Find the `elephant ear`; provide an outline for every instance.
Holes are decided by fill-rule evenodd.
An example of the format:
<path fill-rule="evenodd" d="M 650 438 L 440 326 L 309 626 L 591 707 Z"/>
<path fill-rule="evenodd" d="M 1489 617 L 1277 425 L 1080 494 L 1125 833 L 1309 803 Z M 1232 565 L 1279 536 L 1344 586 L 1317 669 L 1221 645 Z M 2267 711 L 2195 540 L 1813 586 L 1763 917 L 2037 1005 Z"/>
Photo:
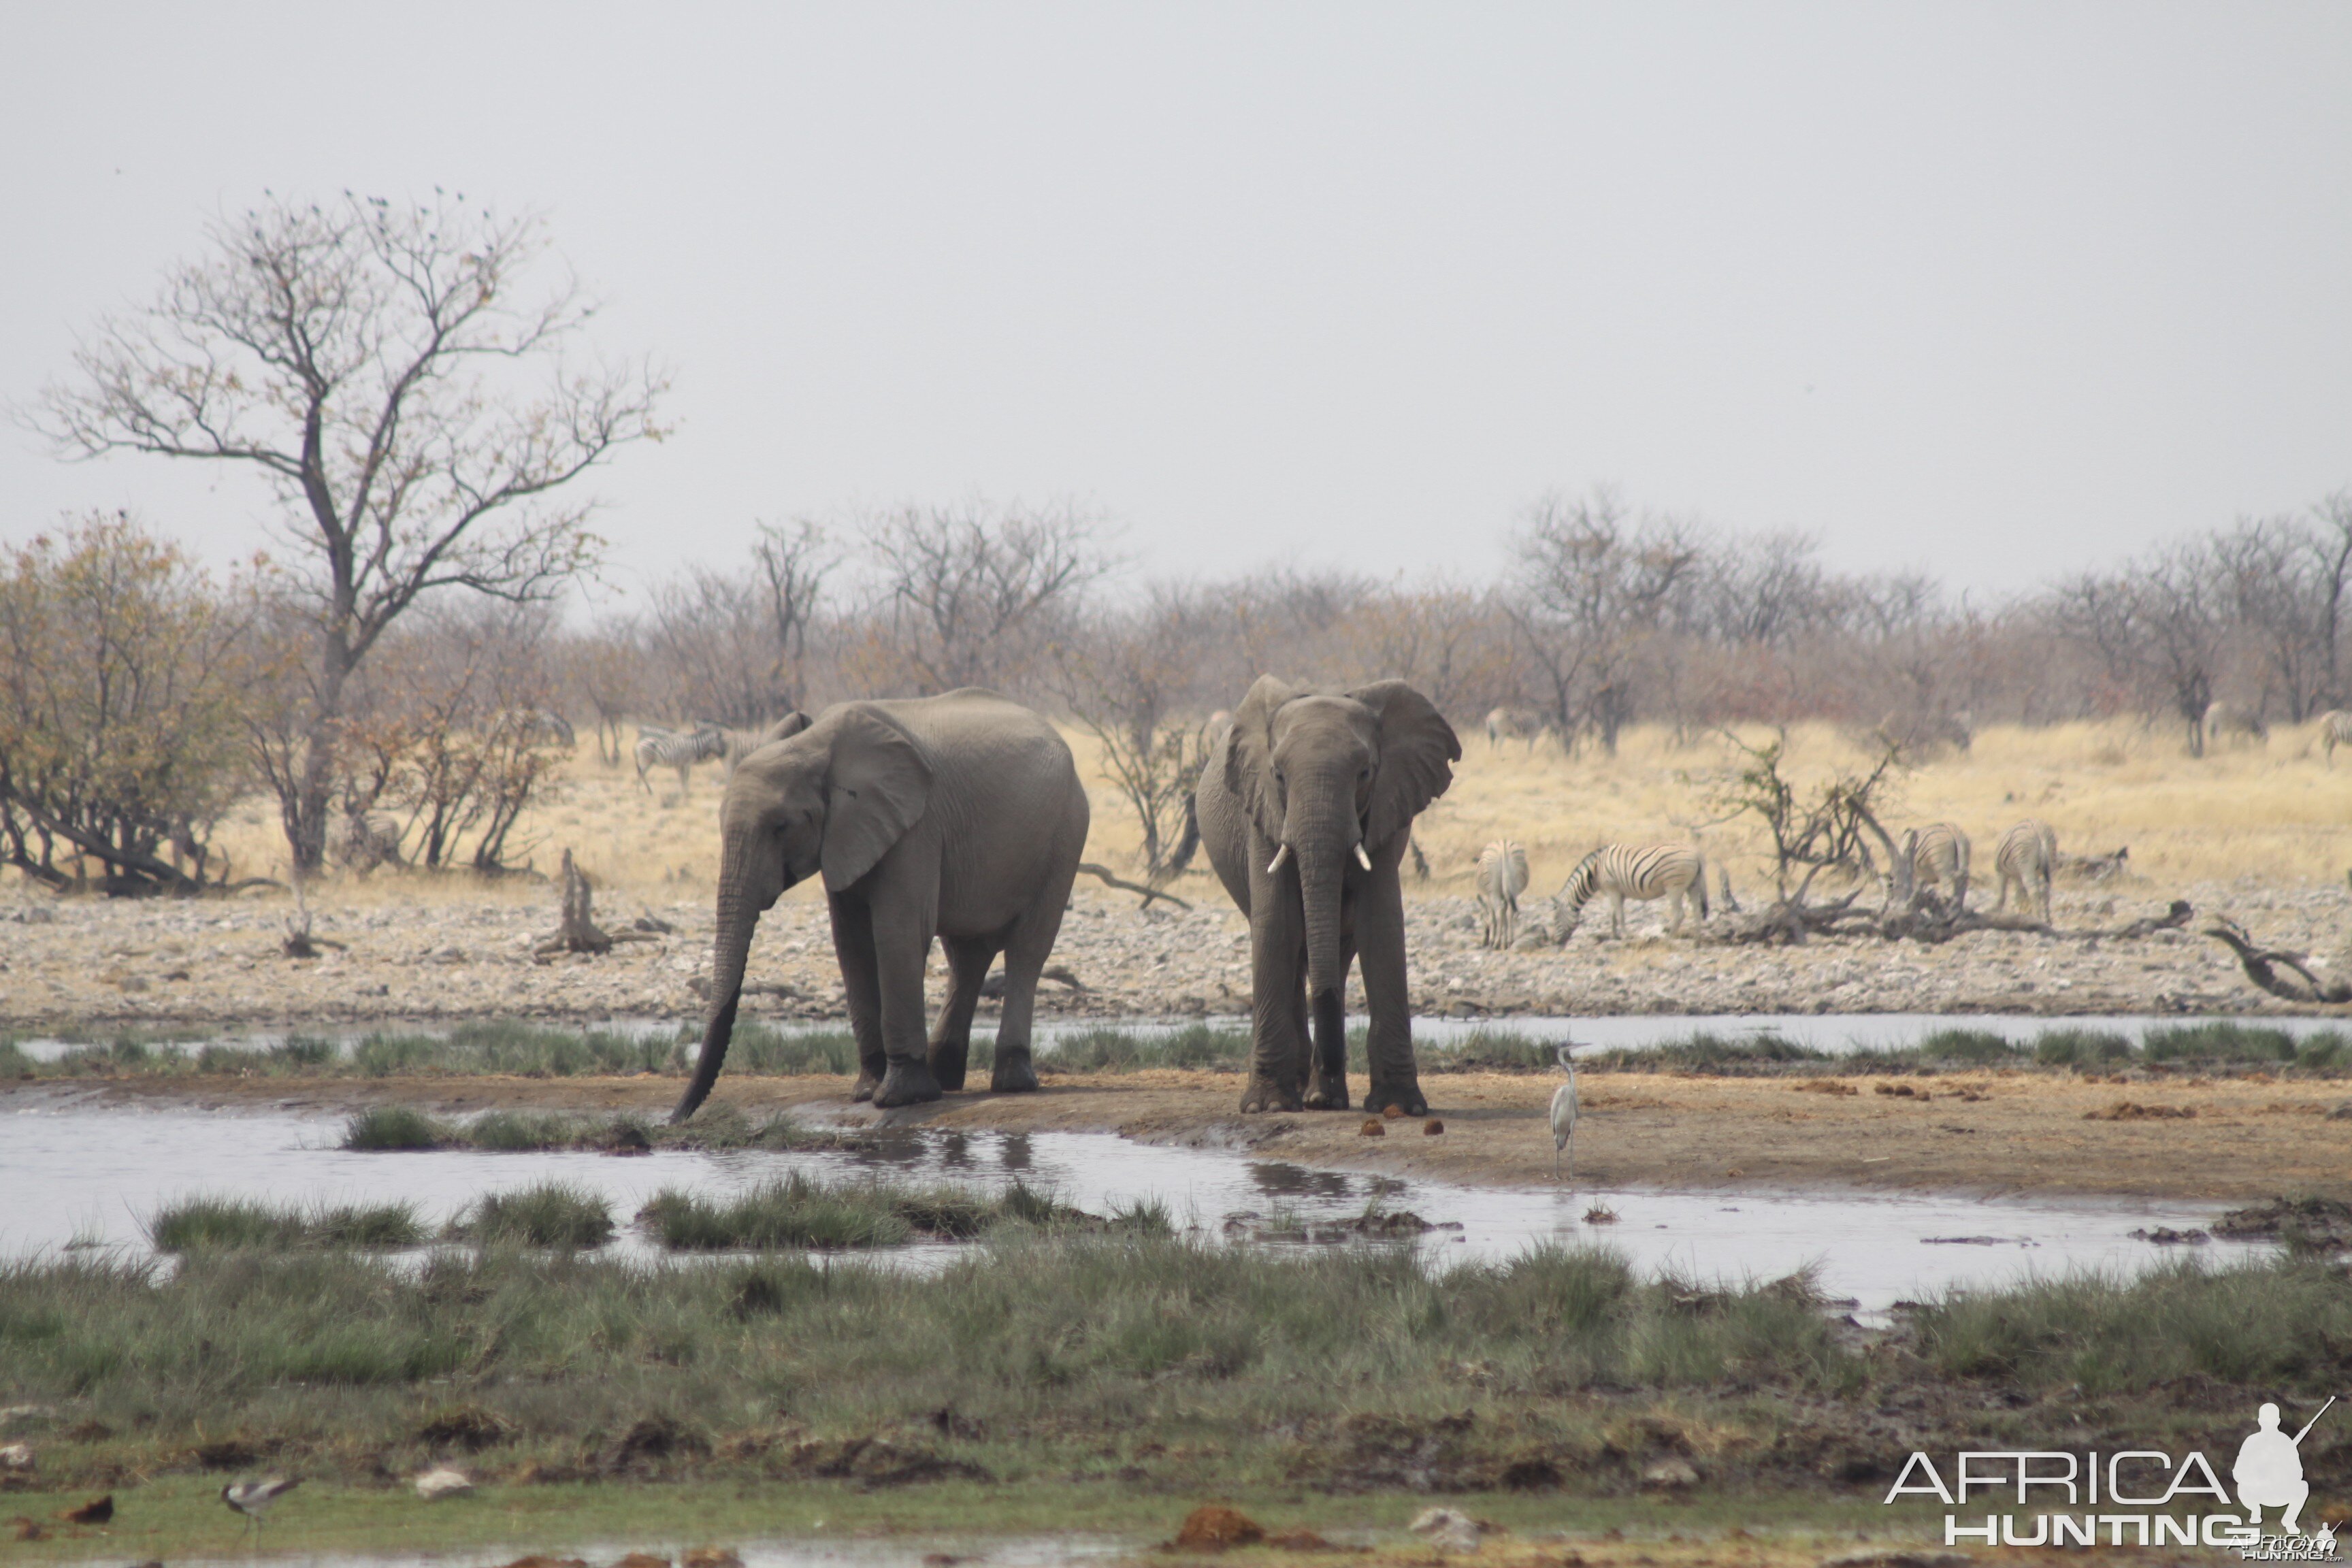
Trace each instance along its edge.
<path fill-rule="evenodd" d="M 1375 847 L 1385 845 L 1408 829 L 1414 817 L 1451 784 L 1451 763 L 1462 756 L 1460 742 L 1452 727 L 1428 699 L 1401 680 L 1384 680 L 1349 691 L 1346 695 L 1371 710 L 1380 721 L 1380 752 L 1365 822 L 1365 842 Z"/>
<path fill-rule="evenodd" d="M 1228 790 L 1244 805 L 1263 836 L 1270 841 L 1279 841 L 1283 814 L 1272 776 L 1272 722 L 1278 710 L 1301 693 L 1277 678 L 1266 674 L 1256 680 L 1234 712 L 1227 733 L 1225 750 L 1225 781 Z"/>
<path fill-rule="evenodd" d="M 909 735 L 878 711 L 865 704 L 851 704 L 841 710 L 829 749 L 828 805 L 821 857 L 824 880 L 828 891 L 840 892 L 863 878 L 925 813 L 934 773 L 929 760 Z"/>
<path fill-rule="evenodd" d="M 756 745 L 761 745 L 788 738 L 810 728 L 813 721 L 805 712 L 795 710 L 758 731 Z"/>

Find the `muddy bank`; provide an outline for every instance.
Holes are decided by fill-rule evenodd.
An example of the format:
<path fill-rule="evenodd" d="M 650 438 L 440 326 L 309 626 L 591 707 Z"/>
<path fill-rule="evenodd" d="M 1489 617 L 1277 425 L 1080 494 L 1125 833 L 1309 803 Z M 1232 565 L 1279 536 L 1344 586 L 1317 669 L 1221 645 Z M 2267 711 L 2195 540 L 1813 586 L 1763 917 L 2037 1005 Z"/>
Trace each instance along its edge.
<path fill-rule="evenodd" d="M 1932 1076 L 1712 1078 L 1625 1072 L 1584 1074 L 1577 1168 L 1584 1184 L 1706 1191 L 1839 1189 L 2249 1202 L 2287 1192 L 2352 1197 L 2352 1085 L 2266 1075 L 2138 1074 L 2133 1081 L 2014 1069 Z M 1446 1073 L 1423 1079 L 1439 1134 L 1417 1118 L 1386 1122 L 1380 1137 L 1365 1136 L 1362 1112 L 1241 1116 L 1236 1074 L 1165 1070 L 1092 1075 L 1046 1073 L 1044 1093 L 1006 1097 L 968 1092 L 890 1114 L 893 1123 L 950 1130 L 1102 1131 L 1149 1142 L 1247 1150 L 1307 1165 L 1476 1184 L 1550 1185 L 1553 1146 L 1544 1118 L 1557 1079 L 1536 1074 Z M 454 1113 L 524 1106 L 666 1115 L 680 1087 L 676 1078 L 649 1075 L 627 1079 L 331 1079 L 152 1078 L 0 1085 L 0 1107 L 60 1104 L 86 1095 L 112 1103 L 258 1104 L 314 1109 L 395 1100 Z M 782 1106 L 856 1126 L 877 1120 L 872 1110 L 848 1104 L 844 1079 L 723 1077 L 712 1103 L 760 1113 Z"/>
<path fill-rule="evenodd" d="M 314 960 L 289 960 L 279 950 L 289 902 L 278 897 L 184 904 L 33 898 L 0 904 L 0 1028 L 145 1021 L 264 1025 L 504 1016 L 562 1019 L 698 1017 L 713 922 L 707 901 L 646 905 L 619 895 L 601 900 L 598 918 L 611 930 L 649 927 L 606 956 L 540 959 L 530 950 L 553 923 L 552 895 L 503 889 L 476 897 L 337 904 L 332 889 L 315 905 L 317 934 L 345 945 Z M 1475 908 L 1468 899 L 1433 897 L 1410 901 L 1412 1005 L 1421 1015 L 1815 1013 L 1819 1012 L 2273 1013 L 2291 1010 L 2249 985 L 2222 947 L 2188 930 L 2128 941 L 2086 942 L 1986 931 L 1936 947 L 1856 938 L 1773 949 L 1664 938 L 1654 908 L 1635 906 L 1627 940 L 1602 939 L 1598 917 L 1563 946 L 1494 954 L 1478 948 Z M 1249 980 L 1246 925 L 1221 895 L 1194 877 L 1182 884 L 1194 910 L 1139 911 L 1132 896 L 1081 888 L 1053 960 L 1076 983 L 1045 985 L 1040 1008 L 1048 1017 L 1183 1016 L 1245 1011 Z M 2106 926 L 2160 912 L 2174 895 L 2242 921 L 2270 945 L 2336 953 L 2352 907 L 2340 888 L 2294 889 L 2246 882 L 2064 894 L 2055 913 L 2061 928 Z M 744 1017 L 830 1021 L 845 1015 L 822 901 L 795 895 L 763 921 L 752 952 Z"/>

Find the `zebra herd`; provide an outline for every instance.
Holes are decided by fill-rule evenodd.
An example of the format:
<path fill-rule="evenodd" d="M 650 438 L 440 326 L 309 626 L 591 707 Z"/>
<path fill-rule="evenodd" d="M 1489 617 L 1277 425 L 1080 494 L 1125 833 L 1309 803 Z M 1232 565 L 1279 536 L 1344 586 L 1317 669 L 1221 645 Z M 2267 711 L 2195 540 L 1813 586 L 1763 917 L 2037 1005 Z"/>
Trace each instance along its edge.
<path fill-rule="evenodd" d="M 1668 935 L 1682 933 L 1687 906 L 1695 905 L 1701 925 L 1711 917 L 1703 851 L 1692 845 L 1609 845 L 1585 855 L 1552 899 L 1543 935 L 1556 944 L 1564 944 L 1577 928 L 1584 907 L 1598 898 L 1609 901 L 1611 933 L 1623 936 L 1625 901 L 1668 901 Z M 1890 902 L 1907 902 L 1918 892 L 1933 889 L 1964 908 L 1970 869 L 1971 840 L 1958 826 L 1943 821 L 1906 832 L 1886 881 Z M 1996 843 L 1994 865 L 1999 883 L 1995 914 L 2006 912 L 2013 891 L 2021 907 L 2048 925 L 2052 918 L 2052 889 L 2059 861 L 2055 831 L 2039 819 L 2025 819 L 2008 829 Z M 1529 885 L 1528 858 L 1522 845 L 1507 838 L 1487 843 L 1477 856 L 1475 884 L 1482 946 L 1503 951 L 1518 943 L 1521 933 L 1520 899 Z"/>

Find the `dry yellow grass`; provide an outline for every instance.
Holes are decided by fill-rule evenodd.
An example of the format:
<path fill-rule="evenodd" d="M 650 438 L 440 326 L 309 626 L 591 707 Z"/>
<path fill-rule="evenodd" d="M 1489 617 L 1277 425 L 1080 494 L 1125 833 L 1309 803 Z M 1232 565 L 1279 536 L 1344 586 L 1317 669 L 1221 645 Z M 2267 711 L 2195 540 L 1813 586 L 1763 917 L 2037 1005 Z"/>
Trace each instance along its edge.
<path fill-rule="evenodd" d="M 2352 864 L 2352 765 L 2324 767 L 2309 730 L 2274 731 L 2268 744 L 2222 749 L 2202 759 L 2188 757 L 2176 733 L 2121 721 L 1986 729 L 1968 753 L 1943 755 L 1899 780 L 1886 820 L 1891 828 L 1949 818 L 1977 840 L 1979 883 L 1990 890 L 1992 840 L 2026 815 L 2050 821 L 2066 852 L 2104 852 L 2128 845 L 2132 871 L 2159 884 L 2247 876 L 2289 887 L 2336 882 Z M 1769 880 L 1760 833 L 1745 822 L 1710 826 L 1710 798 L 1735 755 L 1720 736 L 1702 735 L 1680 745 L 1664 726 L 1630 730 L 1613 759 L 1591 750 L 1566 758 L 1556 746 L 1489 748 L 1483 735 L 1467 737 L 1454 785 L 1421 821 L 1418 837 L 1435 875 L 1412 889 L 1466 894 L 1477 848 L 1506 834 L 1528 846 L 1538 891 L 1549 892 L 1585 851 L 1601 843 L 1699 839 L 1744 890 Z M 639 790 L 631 766 L 604 767 L 583 744 L 552 799 L 530 813 L 515 838 L 544 871 L 569 847 L 598 884 L 650 901 L 699 901 L 712 892 L 720 784 L 715 765 L 698 769 L 683 798 L 671 773 L 656 773 L 652 796 Z M 384 872 L 361 883 L 344 878 L 319 893 L 327 901 L 515 899 L 543 902 L 546 893 L 524 881 L 493 892 L 468 877 L 436 879 Z M 1138 859 L 1140 831 L 1097 771 L 1090 741 L 1072 735 L 1096 805 L 1088 858 L 1130 871 Z M 220 840 L 243 871 L 284 876 L 285 854 L 271 806 L 255 800 L 225 826 Z M 1802 725 L 1790 731 L 1788 774 L 1806 787 L 1835 770 L 1867 764 L 1864 751 L 1831 725 Z M 1186 879 L 1186 892 L 1211 890 L 1204 863 Z"/>

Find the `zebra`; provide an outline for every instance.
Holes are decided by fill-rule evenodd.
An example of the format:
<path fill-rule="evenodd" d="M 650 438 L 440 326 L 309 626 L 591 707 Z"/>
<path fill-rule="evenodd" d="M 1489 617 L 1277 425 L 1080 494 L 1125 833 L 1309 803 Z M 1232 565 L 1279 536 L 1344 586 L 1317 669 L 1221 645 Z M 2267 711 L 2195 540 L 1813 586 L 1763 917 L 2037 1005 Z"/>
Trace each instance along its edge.
<path fill-rule="evenodd" d="M 786 738 L 808 727 L 811 721 L 806 714 L 796 710 L 758 730 L 745 731 L 729 728 L 721 730 L 722 748 L 719 754 L 723 780 L 731 782 L 734 772 L 745 757 L 772 742 Z"/>
<path fill-rule="evenodd" d="M 397 818 L 387 811 L 347 810 L 339 825 L 331 830 L 330 847 L 340 861 L 362 879 L 382 865 L 405 866 L 401 850 L 402 826 Z"/>
<path fill-rule="evenodd" d="M 2224 736 L 2267 742 L 2267 722 L 2258 711 L 2227 700 L 2217 700 L 2207 706 L 2201 720 L 2202 735 L 2207 743 Z"/>
<path fill-rule="evenodd" d="M 2000 883 L 1995 913 L 2005 909 L 2012 883 L 2018 889 L 2021 907 L 2037 896 L 2043 925 L 2052 922 L 2052 882 L 2058 858 L 2056 836 L 2047 823 L 2029 818 L 2010 828 L 1998 842 L 1995 863 Z"/>
<path fill-rule="evenodd" d="M 653 766 L 675 767 L 679 776 L 681 795 L 688 791 L 691 766 L 723 755 L 725 749 L 724 730 L 706 724 L 688 732 L 640 724 L 635 756 L 638 784 L 649 794 L 653 793 L 646 776 Z"/>
<path fill-rule="evenodd" d="M 1669 900 L 1671 919 L 1668 934 L 1681 933 L 1686 898 L 1695 902 L 1702 923 L 1710 916 L 1702 852 L 1695 847 L 1679 845 L 1637 846 L 1606 845 L 1584 857 L 1553 899 L 1557 940 L 1564 942 L 1576 926 L 1582 907 L 1597 895 L 1611 900 L 1612 932 L 1622 937 L 1625 899 Z"/>
<path fill-rule="evenodd" d="M 2340 744 L 2352 744 L 2352 713 L 2340 710 L 2330 710 L 2318 716 L 2319 736 L 2326 766 L 2332 767 L 2334 751 Z"/>
<path fill-rule="evenodd" d="M 1971 843 L 1963 829 L 1948 822 L 1940 822 L 1907 831 L 1895 873 L 1896 899 L 1906 902 L 1923 886 L 1948 887 L 1957 909 L 1964 909 L 1970 870 Z"/>
<path fill-rule="evenodd" d="M 548 743 L 569 752 L 576 746 L 575 731 L 568 720 L 551 710 L 530 708 L 519 708 L 502 710 L 494 721 L 494 728 L 500 732 L 511 733 L 526 744 Z"/>
<path fill-rule="evenodd" d="M 1510 739 L 1525 740 L 1529 755 L 1548 727 L 1541 714 L 1533 710 L 1521 708 L 1497 707 L 1486 715 L 1485 723 L 1491 751 L 1498 751 L 1502 742 Z"/>
<path fill-rule="evenodd" d="M 1525 850 L 1518 843 L 1506 838 L 1485 845 L 1477 857 L 1476 894 L 1482 919 L 1482 946 L 1500 950 L 1507 950 L 1516 939 L 1518 919 L 1517 897 L 1529 886 L 1528 866 Z"/>

